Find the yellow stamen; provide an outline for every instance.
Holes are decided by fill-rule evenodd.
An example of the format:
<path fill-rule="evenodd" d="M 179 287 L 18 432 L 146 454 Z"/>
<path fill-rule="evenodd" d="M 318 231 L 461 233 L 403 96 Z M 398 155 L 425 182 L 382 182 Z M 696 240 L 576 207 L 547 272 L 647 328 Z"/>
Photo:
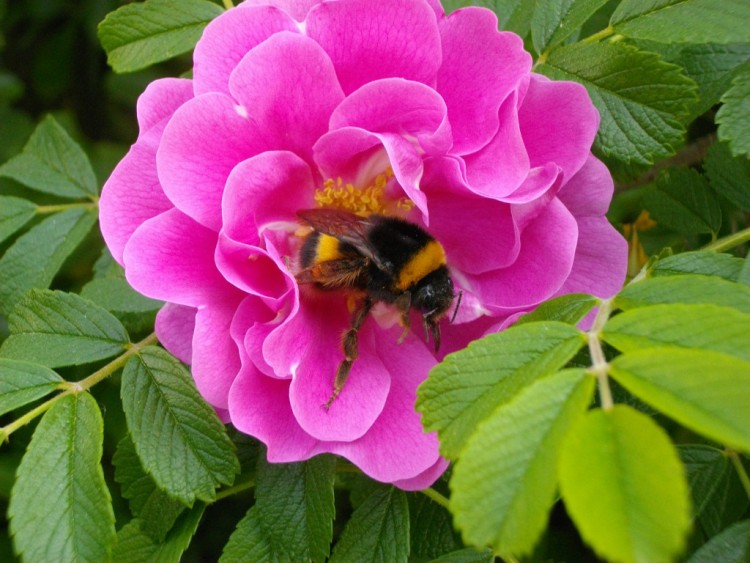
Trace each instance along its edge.
<path fill-rule="evenodd" d="M 344 183 L 342 178 L 330 178 L 324 182 L 323 187 L 317 190 L 314 195 L 314 199 L 319 207 L 333 208 L 346 210 L 361 216 L 367 216 L 374 213 L 381 214 L 390 214 L 394 209 L 403 213 L 411 210 L 415 204 L 407 198 L 400 198 L 394 201 L 387 196 L 386 191 L 389 179 L 394 175 L 390 166 L 383 174 L 379 174 L 370 185 L 360 188 L 351 183 Z"/>

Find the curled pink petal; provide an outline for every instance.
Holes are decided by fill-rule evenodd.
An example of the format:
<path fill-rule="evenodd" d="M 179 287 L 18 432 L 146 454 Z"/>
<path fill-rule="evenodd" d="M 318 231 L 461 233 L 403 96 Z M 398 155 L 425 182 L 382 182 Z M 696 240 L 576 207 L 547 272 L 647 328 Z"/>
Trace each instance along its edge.
<path fill-rule="evenodd" d="M 196 308 L 168 303 L 157 313 L 155 324 L 155 331 L 160 343 L 173 355 L 186 364 L 191 364 L 192 354 L 192 340 L 195 327 Z"/>
<path fill-rule="evenodd" d="M 137 117 L 140 132 L 139 137 L 150 131 L 154 126 L 161 125 L 184 103 L 193 97 L 193 89 L 191 81 L 185 79 L 166 78 L 153 81 L 139 98 L 137 106 Z"/>

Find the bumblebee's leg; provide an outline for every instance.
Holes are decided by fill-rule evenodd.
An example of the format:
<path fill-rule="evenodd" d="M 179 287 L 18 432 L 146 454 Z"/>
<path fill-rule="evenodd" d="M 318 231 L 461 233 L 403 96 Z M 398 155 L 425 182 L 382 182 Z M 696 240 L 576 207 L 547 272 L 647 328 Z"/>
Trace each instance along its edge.
<path fill-rule="evenodd" d="M 401 323 L 403 327 L 403 330 L 397 342 L 399 344 L 403 343 L 410 330 L 410 320 L 409 313 L 411 305 L 411 293 L 408 291 L 404 291 L 394 302 L 394 304 L 401 315 Z"/>
<path fill-rule="evenodd" d="M 353 363 L 358 358 L 358 332 L 373 305 L 373 300 L 366 296 L 360 308 L 355 313 L 352 322 L 352 326 L 344 333 L 343 340 L 343 349 L 345 358 L 338 367 L 334 382 L 334 389 L 332 395 L 323 406 L 327 411 L 333 402 L 340 393 L 347 379 Z"/>
<path fill-rule="evenodd" d="M 440 327 L 437 321 L 433 319 L 429 319 L 425 316 L 423 319 L 423 325 L 425 330 L 426 340 L 427 338 L 428 330 L 432 337 L 434 344 L 436 354 L 439 350 L 441 340 L 441 336 Z"/>

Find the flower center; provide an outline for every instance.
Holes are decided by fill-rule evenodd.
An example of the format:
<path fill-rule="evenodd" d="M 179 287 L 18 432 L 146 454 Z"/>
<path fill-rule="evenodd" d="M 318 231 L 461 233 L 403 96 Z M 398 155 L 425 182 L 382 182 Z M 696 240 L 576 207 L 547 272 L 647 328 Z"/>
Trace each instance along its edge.
<path fill-rule="evenodd" d="M 377 175 L 370 185 L 363 187 L 358 187 L 351 183 L 344 183 L 341 177 L 334 179 L 330 178 L 324 182 L 323 187 L 315 191 L 314 199 L 319 207 L 334 208 L 348 211 L 364 217 L 372 214 L 393 215 L 401 215 L 409 212 L 415 204 L 406 197 L 396 198 L 390 197 L 387 190 L 389 182 L 393 176 L 393 171 L 389 166 L 384 173 Z"/>

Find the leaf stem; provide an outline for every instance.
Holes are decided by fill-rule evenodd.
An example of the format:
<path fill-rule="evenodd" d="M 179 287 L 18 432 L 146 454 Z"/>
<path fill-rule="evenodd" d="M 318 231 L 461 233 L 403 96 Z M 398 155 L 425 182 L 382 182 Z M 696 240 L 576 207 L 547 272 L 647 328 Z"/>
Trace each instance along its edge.
<path fill-rule="evenodd" d="M 716 240 L 704 246 L 701 250 L 706 250 L 719 252 L 723 252 L 729 250 L 746 242 L 750 241 L 750 227 L 737 232 Z"/>
<path fill-rule="evenodd" d="M 728 456 L 732 462 L 745 491 L 749 499 L 750 497 L 750 477 L 747 472 L 737 452 L 728 448 L 726 451 Z"/>
<path fill-rule="evenodd" d="M 47 411 L 59 400 L 65 396 L 82 392 L 87 390 L 119 369 L 133 356 L 137 354 L 145 347 L 157 343 L 157 337 L 153 332 L 139 343 L 129 345 L 125 352 L 89 376 L 78 382 L 65 382 L 60 385 L 62 392 L 34 408 L 7 425 L 0 428 L 0 440 L 5 443 L 11 434 Z"/>
<path fill-rule="evenodd" d="M 613 35 L 615 31 L 612 25 L 608 25 L 607 27 L 585 38 L 580 40 L 579 43 L 584 44 L 594 43 Z"/>
<path fill-rule="evenodd" d="M 601 331 L 609 318 L 612 308 L 612 302 L 609 298 L 601 301 L 600 305 L 591 328 L 587 335 L 589 351 L 591 356 L 592 364 L 588 371 L 596 376 L 598 381 L 598 388 L 601 405 L 604 410 L 609 410 L 613 408 L 614 404 L 608 378 L 608 363 L 604 354 L 600 338 Z"/>
<path fill-rule="evenodd" d="M 223 0 L 223 4 L 226 10 L 228 10 L 234 7 L 232 0 Z"/>
<path fill-rule="evenodd" d="M 420 492 L 438 504 L 447 509 L 449 509 L 449 499 L 439 492 L 432 488 L 421 489 Z"/>
<path fill-rule="evenodd" d="M 217 493 L 215 498 L 212 503 L 245 491 L 254 488 L 256 485 L 255 481 L 251 479 L 246 481 L 232 486 L 228 488 L 222 490 Z"/>
<path fill-rule="evenodd" d="M 41 206 L 37 206 L 35 212 L 38 214 L 50 214 L 72 209 L 76 209 L 78 208 L 94 210 L 98 209 L 98 200 L 93 202 L 81 202 L 66 204 L 62 204 Z"/>

